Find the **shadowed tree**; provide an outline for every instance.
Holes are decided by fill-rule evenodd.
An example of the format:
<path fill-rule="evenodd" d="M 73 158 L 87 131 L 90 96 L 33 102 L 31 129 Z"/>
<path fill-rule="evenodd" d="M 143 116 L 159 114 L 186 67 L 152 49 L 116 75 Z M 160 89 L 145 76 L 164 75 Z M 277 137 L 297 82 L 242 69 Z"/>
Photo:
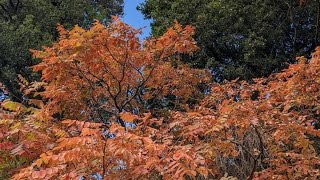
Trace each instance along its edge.
<path fill-rule="evenodd" d="M 60 0 L 0 0 L 0 82 L 4 83 L 8 88 L 13 98 L 17 100 L 21 100 L 21 95 L 18 89 L 18 84 L 15 79 L 17 74 L 21 74 L 29 80 L 37 79 L 38 75 L 34 73 L 30 70 L 30 66 L 35 65 L 38 61 L 31 58 L 30 49 L 40 48 L 44 45 L 50 45 L 53 41 L 57 40 L 58 34 L 55 27 L 56 27 L 58 23 L 63 25 L 67 28 L 70 28 L 77 24 L 86 28 L 90 27 L 94 19 L 97 19 L 103 22 L 109 22 L 111 18 L 111 15 L 121 15 L 123 10 L 123 0 L 72 0 L 68 1 Z"/>
<path fill-rule="evenodd" d="M 308 55 L 318 44 L 319 40 L 318 36 L 319 32 L 319 1 L 279 0 L 226 0 L 222 1 L 218 0 L 174 0 L 170 1 L 156 0 L 147 0 L 137 8 L 149 19 L 153 19 L 152 28 L 152 34 L 158 36 L 162 34 L 166 28 L 170 26 L 175 19 L 184 24 L 190 24 L 196 27 L 196 33 L 195 38 L 201 50 L 193 56 L 188 58 L 184 58 L 186 63 L 190 63 L 196 67 L 208 67 L 212 69 L 215 78 L 218 82 L 224 79 L 234 79 L 238 77 L 248 80 L 254 77 L 265 76 L 273 72 L 279 71 L 289 63 L 295 62 L 295 56 Z"/>

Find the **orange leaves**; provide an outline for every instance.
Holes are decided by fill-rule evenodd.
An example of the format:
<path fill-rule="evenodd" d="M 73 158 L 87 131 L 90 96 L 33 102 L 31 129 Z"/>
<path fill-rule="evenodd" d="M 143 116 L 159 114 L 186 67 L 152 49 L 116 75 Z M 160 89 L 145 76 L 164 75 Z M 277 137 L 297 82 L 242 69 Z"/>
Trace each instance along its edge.
<path fill-rule="evenodd" d="M 253 80 L 254 84 L 237 80 L 212 85 L 211 92 L 198 104 L 202 95 L 199 86 L 204 90 L 210 89 L 206 85 L 209 81 L 208 72 L 190 68 L 179 61 L 179 53 L 193 53 L 197 48 L 192 37 L 194 30 L 191 26 L 183 27 L 177 23 L 158 39 L 150 38 L 142 47 L 136 35 L 140 32 L 118 20 L 114 20 L 107 28 L 97 21 L 88 31 L 76 26 L 72 31 L 65 31 L 62 27 L 58 27 L 61 35 L 61 40 L 43 51 L 33 51 L 34 55 L 43 61 L 34 68 L 43 72 L 42 78 L 48 83 L 32 83 L 32 88 L 27 92 L 41 94 L 37 91 L 43 88 L 42 96 L 47 99 L 48 105 L 39 100 L 30 100 L 29 104 L 42 108 L 40 112 L 21 120 L 14 120 L 19 117 L 0 115 L 10 120 L 0 120 L 0 146 L 11 156 L 20 157 L 34 151 L 32 158 L 33 164 L 22 170 L 12 178 L 21 179 L 31 177 L 35 179 L 52 178 L 74 178 L 81 175 L 86 176 L 98 171 L 104 178 L 109 177 L 116 179 L 144 179 L 156 176 L 164 179 L 207 178 L 220 179 L 225 172 L 241 179 L 249 179 L 253 174 L 258 178 L 271 179 L 275 177 L 289 177 L 293 179 L 311 179 L 319 175 L 318 166 L 320 161 L 313 140 L 320 136 L 320 132 L 313 127 L 319 114 L 319 62 L 319 48 L 314 54 L 312 62 L 308 64 L 304 58 L 299 64 L 291 65 L 287 70 L 267 78 Z M 5 110 L 16 111 L 29 109 L 20 104 L 6 101 L 2 105 Z M 63 121 L 48 122 L 41 113 L 63 117 Z M 169 109 L 160 109 L 161 113 L 157 112 L 158 104 L 154 103 L 155 107 L 145 107 L 158 100 L 160 106 L 166 103 L 175 108 Z M 144 113 L 142 118 L 130 112 Z M 194 107 L 189 107 L 185 104 L 191 101 Z M 130 123 L 132 128 L 126 127 Z"/>
<path fill-rule="evenodd" d="M 13 148 L 14 144 L 11 142 L 2 142 L 4 143 L 0 143 L 0 149 L 3 151 L 11 150 Z M 2 138 L 1 134 L 0 137 L 1 138 Z"/>
<path fill-rule="evenodd" d="M 0 169 L 6 171 L 10 171 L 13 169 L 21 169 L 21 167 L 16 166 L 24 166 L 28 165 L 38 157 L 38 155 L 47 150 L 47 145 L 51 144 L 55 140 L 52 138 L 50 129 L 54 126 L 51 125 L 49 129 L 48 127 L 49 123 L 43 123 L 35 118 L 35 114 L 28 110 L 29 108 L 23 107 L 27 110 L 22 111 L 22 109 L 18 106 L 23 106 L 18 103 L 12 102 L 13 103 L 7 102 L 3 105 L 8 109 L 15 111 L 20 111 L 13 119 L 9 120 L 1 119 L 4 117 L 0 117 L 0 146 L 2 145 L 9 144 L 1 149 L 0 158 L 1 164 L 5 164 L 14 162 L 16 163 L 8 167 L 4 166 Z M 28 178 L 32 177 L 32 171 L 25 171 L 23 173 L 13 177 L 13 179 L 19 179 Z M 34 177 L 42 180 L 44 175 L 42 170 L 40 174 L 35 173 Z M 31 113 L 33 115 L 27 115 Z"/>
<path fill-rule="evenodd" d="M 32 174 L 32 178 L 35 179 L 41 179 L 45 178 L 46 174 L 46 171 L 45 170 L 42 170 L 38 171 L 34 171 Z"/>
<path fill-rule="evenodd" d="M 102 123 L 97 123 L 89 122 L 81 121 L 66 119 L 67 120 L 63 120 L 62 123 L 65 124 L 69 127 L 74 125 L 75 126 L 81 130 L 81 129 L 86 128 L 91 128 L 96 129 L 103 125 Z"/>
<path fill-rule="evenodd" d="M 68 32 L 67 31 L 61 24 L 58 24 L 57 29 L 58 30 L 60 39 L 62 39 L 66 38 Z"/>
<path fill-rule="evenodd" d="M 48 47 L 41 51 L 32 51 L 35 57 L 41 58 L 42 62 L 34 67 L 34 70 L 42 71 L 42 79 L 47 82 L 45 89 L 40 95 L 49 100 L 48 104 L 44 107 L 45 111 L 52 115 L 63 112 L 66 118 L 74 118 L 84 120 L 90 118 L 101 121 L 101 111 L 107 111 L 110 116 L 117 117 L 124 111 L 131 111 L 135 107 L 139 107 L 142 112 L 144 107 L 135 100 L 139 97 L 143 102 L 147 102 L 149 99 L 156 98 L 160 99 L 171 94 L 175 96 L 180 100 L 186 101 L 193 96 L 199 96 L 199 89 L 196 88 L 198 84 L 210 81 L 207 77 L 208 73 L 203 70 L 196 70 L 180 63 L 178 53 L 193 53 L 197 48 L 193 39 L 194 29 L 189 26 L 183 27 L 176 21 L 173 28 L 169 28 L 167 33 L 158 38 L 151 38 L 145 42 L 143 47 L 137 36 L 142 30 L 137 30 L 122 22 L 118 18 L 114 18 L 112 22 L 106 27 L 97 21 L 88 31 L 76 25 L 72 30 L 66 31 L 63 27 L 58 26 L 61 37 L 59 42 L 55 43 L 52 47 Z M 175 62 L 179 64 L 179 68 L 173 67 L 171 62 Z M 38 107 L 43 105 L 39 102 L 34 102 Z M 97 99 L 108 99 L 108 101 L 97 101 Z M 130 117 L 129 122 L 134 121 Z M 152 88 L 154 91 L 147 91 Z"/>
<path fill-rule="evenodd" d="M 198 167 L 196 170 L 198 173 L 206 178 L 208 177 L 209 173 L 207 168 L 203 167 Z"/>
<path fill-rule="evenodd" d="M 227 105 L 229 104 L 229 101 L 225 100 L 222 102 L 222 107 L 220 109 L 220 113 L 224 115 L 225 114 L 231 113 L 229 112 L 233 109 L 229 106 L 231 105 Z"/>
<path fill-rule="evenodd" d="M 136 30 L 117 19 L 115 19 L 106 27 L 97 21 L 88 31 L 77 26 L 70 31 L 66 31 L 63 27 L 59 26 L 60 40 L 51 47 L 46 48 L 42 51 L 32 51 L 34 56 L 42 59 L 41 63 L 35 66 L 33 70 L 42 71 L 42 75 L 44 92 L 38 93 L 38 88 L 34 88 L 28 92 L 35 92 L 49 101 L 45 106 L 38 100 L 33 100 L 28 103 L 39 107 L 43 107 L 42 112 L 51 115 L 61 115 L 65 119 L 56 127 L 48 128 L 48 134 L 58 140 L 49 143 L 46 150 L 41 150 L 40 158 L 33 164 L 38 166 L 39 172 L 32 168 L 23 170 L 16 177 L 27 177 L 40 178 L 61 177 L 65 174 L 76 176 L 77 172 L 81 172 L 86 175 L 95 172 L 108 171 L 110 177 L 118 177 L 122 172 L 125 177 L 132 177 L 132 168 L 139 167 L 133 175 L 138 177 L 148 175 L 153 171 L 159 172 L 168 166 L 169 162 L 175 161 L 181 165 L 164 175 L 168 177 L 179 177 L 190 176 L 195 177 L 198 173 L 208 175 L 203 163 L 197 160 L 198 156 L 194 149 L 190 150 L 191 156 L 186 153 L 179 155 L 177 148 L 173 142 L 173 135 L 163 133 L 168 131 L 163 124 L 163 120 L 151 118 L 151 114 L 144 114 L 144 119 L 127 112 L 138 110 L 146 113 L 143 104 L 154 98 L 162 99 L 166 96 L 171 95 L 176 96 L 177 103 L 183 102 L 200 97 L 200 91 L 196 86 L 209 81 L 208 72 L 191 68 L 179 62 L 179 54 L 185 53 L 190 54 L 197 50 L 196 44 L 192 37 L 194 30 L 191 26 L 183 27 L 176 22 L 173 28 L 169 28 L 167 33 L 157 39 L 152 38 L 142 45 L 136 35 L 140 33 L 140 30 Z M 204 130 L 205 124 L 195 124 L 181 134 L 189 137 L 185 140 L 195 140 Z M 115 122 L 120 119 L 115 118 L 119 116 L 121 120 L 131 123 L 138 119 L 142 121 L 136 129 L 126 129 Z M 57 172 L 52 170 L 62 164 L 66 164 L 65 168 Z M 201 118 L 201 113 L 188 114 L 196 118 Z M 111 122 L 111 127 L 95 122 Z M 172 62 L 177 63 L 176 67 L 172 66 Z M 185 144 L 181 144 L 183 148 L 188 146 Z"/>
<path fill-rule="evenodd" d="M 258 108 L 259 110 L 264 111 L 268 111 L 272 109 L 273 107 L 268 103 L 263 103 L 259 105 Z"/>
<path fill-rule="evenodd" d="M 79 136 L 84 136 L 97 135 L 100 131 L 96 129 L 84 128 L 83 128 L 81 132 L 81 135 Z"/>
<path fill-rule="evenodd" d="M 251 117 L 250 119 L 250 123 L 253 125 L 258 125 L 259 121 L 260 120 L 256 117 Z"/>
<path fill-rule="evenodd" d="M 255 84 L 249 85 L 244 82 L 227 82 L 213 86 L 211 95 L 203 100 L 202 106 L 209 107 L 216 110 L 212 113 L 217 113 L 217 122 L 213 123 L 207 131 L 206 135 L 210 135 L 211 139 L 215 139 L 214 146 L 218 146 L 219 149 L 213 153 L 215 157 L 221 154 L 229 158 L 233 156 L 239 158 L 243 152 L 253 148 L 254 152 L 249 152 L 253 158 L 261 158 L 262 154 L 267 153 L 273 156 L 268 162 L 272 168 L 270 168 L 262 173 L 256 173 L 258 177 L 265 177 L 266 174 L 270 173 L 267 179 L 277 176 L 280 177 L 284 176 L 284 170 L 287 169 L 290 175 L 293 179 L 310 178 L 317 176 L 314 170 L 316 169 L 316 163 L 310 163 L 313 165 L 302 165 L 304 160 L 312 158 L 319 159 L 318 155 L 315 154 L 315 147 L 307 134 L 313 134 L 318 137 L 320 133 L 315 132 L 310 122 L 317 123 L 309 114 L 317 113 L 315 106 L 319 105 L 319 102 L 315 102 L 313 98 L 320 96 L 318 89 L 320 84 L 310 83 L 319 81 L 319 66 L 312 63 L 307 64 L 304 57 L 299 64 L 292 65 L 285 71 L 276 75 L 273 75 L 268 78 L 255 80 Z M 257 99 L 252 97 L 252 91 L 259 91 Z M 318 57 L 316 52 L 311 62 L 317 62 Z M 290 168 L 298 165 L 299 164 L 304 168 Z M 233 151 L 233 149 L 241 149 L 241 151 Z M 293 156 L 283 156 L 287 153 Z M 313 175 L 305 173 L 310 171 Z M 237 167 L 243 167 L 240 163 Z M 231 143 L 235 146 L 230 148 Z M 224 142 L 230 140 L 229 144 Z M 245 167 L 251 166 L 247 163 Z M 292 152 L 295 152 L 294 157 Z"/>
<path fill-rule="evenodd" d="M 110 132 L 113 133 L 123 133 L 124 132 L 124 128 L 118 124 L 115 123 L 114 125 L 113 123 L 109 129 Z"/>
<path fill-rule="evenodd" d="M 139 118 L 138 117 L 137 115 L 134 115 L 128 112 L 121 112 L 120 114 L 120 118 L 125 121 L 127 122 L 131 122 L 130 123 Z"/>
<path fill-rule="evenodd" d="M 2 121 L 7 120 L 14 119 L 15 115 L 14 113 L 4 112 L 1 110 L 0 111 L 0 118 Z"/>
<path fill-rule="evenodd" d="M 32 177 L 34 179 L 40 179 L 38 180 L 46 179 L 50 179 L 52 177 L 57 175 L 59 171 L 63 170 L 66 166 L 64 165 L 59 165 L 59 166 L 51 168 L 43 169 L 38 170 L 40 171 L 34 171 L 31 173 L 26 172 L 19 174 L 14 175 L 12 179 L 17 180 L 22 179 L 26 179 Z"/>
<path fill-rule="evenodd" d="M 194 28 L 190 26 L 186 26 L 184 29 L 176 20 L 173 27 L 168 28 L 167 32 L 160 38 L 159 37 L 159 42 L 158 47 L 161 48 L 165 48 L 165 46 L 167 46 L 165 54 L 166 53 L 170 53 L 174 52 L 183 53 L 187 53 L 189 54 L 197 50 L 199 48 L 196 46 L 196 42 L 192 39 L 191 35 L 195 34 L 194 33 Z"/>
<path fill-rule="evenodd" d="M 32 99 L 31 98 L 28 102 L 28 104 L 33 105 L 34 105 L 39 108 L 43 108 L 44 106 L 44 104 L 42 100 Z"/>
<path fill-rule="evenodd" d="M 191 178 L 195 178 L 196 177 L 198 173 L 203 176 L 206 177 L 208 176 L 208 170 L 201 161 L 201 157 L 196 157 L 196 153 L 195 155 L 194 152 L 182 152 L 181 150 L 177 150 L 172 156 L 172 161 L 168 165 L 166 168 L 165 173 L 169 175 L 165 176 L 168 178 L 172 178 L 183 179 L 183 177 L 188 176 Z"/>

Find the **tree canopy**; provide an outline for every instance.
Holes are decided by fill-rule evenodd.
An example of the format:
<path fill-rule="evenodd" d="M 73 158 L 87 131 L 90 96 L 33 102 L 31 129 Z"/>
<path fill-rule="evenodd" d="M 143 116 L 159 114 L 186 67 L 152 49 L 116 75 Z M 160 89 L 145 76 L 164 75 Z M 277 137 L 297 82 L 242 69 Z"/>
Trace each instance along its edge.
<path fill-rule="evenodd" d="M 152 34 L 158 36 L 162 34 L 166 28 L 172 25 L 173 20 L 177 20 L 182 24 L 189 24 L 195 26 L 196 30 L 196 34 L 195 38 L 201 50 L 193 56 L 185 59 L 185 62 L 190 63 L 196 67 L 211 67 L 216 80 L 220 81 L 224 79 L 232 79 L 239 78 L 248 80 L 254 77 L 258 77 L 265 76 L 273 72 L 277 72 L 289 63 L 295 62 L 295 56 L 307 55 L 318 45 L 319 39 L 319 1 L 309 1 L 305 2 L 296 0 L 292 1 L 284 0 L 258 0 L 254 1 L 246 0 L 174 0 L 170 1 L 156 0 L 146 0 L 139 8 L 146 18 L 152 18 Z"/>
<path fill-rule="evenodd" d="M 210 179 L 232 180 L 237 179 L 264 180 L 277 179 L 281 180 L 320 179 L 320 46 L 311 50 L 317 43 L 317 29 L 313 35 L 314 21 L 311 17 L 305 22 L 304 12 L 312 13 L 308 5 L 316 2 L 300 0 L 296 6 L 291 6 L 296 1 L 233 1 L 211 1 L 206 4 L 181 4 L 189 1 L 157 1 L 165 4 L 160 10 L 173 8 L 166 3 L 182 6 L 187 10 L 199 7 L 216 8 L 214 13 L 194 17 L 202 22 L 219 23 L 221 27 L 216 24 L 220 34 L 213 41 L 222 43 L 213 50 L 224 53 L 221 61 L 214 65 L 207 61 L 203 62 L 209 69 L 196 68 L 191 66 L 202 66 L 198 60 L 208 49 L 200 50 L 198 44 L 204 48 L 202 31 L 197 34 L 195 30 L 201 26 L 182 25 L 176 19 L 170 27 L 159 26 L 159 35 L 140 42 L 138 35 L 142 32 L 121 21 L 119 17 L 105 18 L 89 23 L 86 8 L 81 19 L 82 26 L 69 24 L 72 19 L 53 28 L 47 29 L 37 22 L 43 20 L 34 14 L 24 16 L 18 24 L 19 17 L 11 14 L 21 8 L 28 8 L 26 1 L 11 1 L 0 7 L 8 12 L 2 15 L 1 27 L 25 37 L 3 36 L 5 45 L 33 45 L 37 48 L 29 51 L 40 62 L 18 66 L 19 70 L 28 72 L 31 68 L 41 76 L 37 81 L 30 81 L 30 76 L 17 75 L 18 92 L 22 94 L 23 102 L 18 102 L 13 98 L 7 98 L 10 89 L 0 82 L 0 179 L 82 179 L 169 179 L 205 180 Z M 12 58 L 29 57 L 29 52 L 7 46 L 8 56 L 6 63 Z M 42 7 L 53 6 L 66 7 L 69 2 L 59 1 L 50 1 L 51 5 L 36 0 L 28 2 L 40 3 L 35 12 L 42 12 Z M 293 63 L 280 68 L 295 55 L 313 51 L 309 56 L 297 56 Z M 88 1 L 96 14 L 101 15 L 97 1 Z M 1 70 L 1 78 L 16 66 L 6 65 Z M 290 7 L 283 22 L 279 24 L 284 15 L 280 9 L 281 5 Z M 238 72 L 240 78 L 220 81 L 232 72 L 229 79 Z M 211 23 L 207 28 L 209 38 L 217 29 L 209 29 Z M 267 60 L 276 62 L 277 66 L 267 66 Z M 15 80 L 8 77 L 7 83 L 11 84 Z M 212 82 L 212 75 L 220 82 Z M 245 13 L 252 13 L 252 17 L 248 17 Z M 45 46 L 37 46 L 46 41 Z M 272 50 L 276 52 L 272 60 Z M 247 71 L 239 71 L 240 66 Z M 266 70 L 273 71 L 269 76 Z M 267 77 L 250 78 L 262 75 Z M 304 44 L 305 48 L 299 49 Z"/>
<path fill-rule="evenodd" d="M 50 100 L 46 107 L 47 111 L 52 115 L 58 113 L 63 114 L 64 118 L 97 120 L 103 123 L 107 118 L 102 115 L 109 115 L 115 116 L 119 121 L 121 112 L 125 111 L 130 112 L 143 112 L 148 109 L 146 106 L 148 100 L 153 99 L 162 100 L 169 95 L 175 96 L 178 103 L 184 103 L 193 97 L 199 96 L 198 84 L 207 82 L 204 77 L 209 74 L 204 70 L 200 70 L 192 69 L 185 65 L 179 63 L 179 54 L 190 54 L 197 50 L 195 43 L 191 36 L 195 30 L 189 26 L 183 27 L 177 23 L 162 36 L 157 39 L 150 39 L 142 45 L 137 37 L 140 31 L 133 28 L 118 20 L 114 20 L 107 28 L 98 22 L 91 28 L 87 31 L 77 26 L 68 33 L 63 27 L 59 27 L 60 37 L 59 42 L 54 44 L 52 48 L 46 48 L 45 51 L 33 51 L 35 56 L 44 60 L 42 62 L 34 66 L 34 69 L 42 72 L 42 79 L 48 83 L 43 94 L 44 97 Z"/>
<path fill-rule="evenodd" d="M 0 178 L 23 179 L 77 179 L 213 179 L 319 179 L 320 152 L 319 145 L 320 132 L 317 128 L 319 124 L 320 104 L 320 48 L 316 49 L 311 59 L 299 57 L 298 62 L 279 73 L 275 73 L 266 78 L 255 78 L 252 83 L 237 80 L 209 84 L 204 70 L 194 69 L 180 62 L 182 54 L 190 54 L 197 50 L 193 37 L 194 29 L 189 26 L 184 27 L 177 23 L 158 38 L 150 38 L 141 45 L 136 35 L 140 32 L 116 19 L 106 27 L 97 21 L 92 28 L 86 30 L 77 26 L 69 31 L 59 26 L 60 37 L 59 41 L 41 51 L 33 51 L 34 55 L 42 60 L 33 70 L 42 70 L 42 82 L 28 82 L 22 76 L 20 79 L 28 104 L 23 104 L 7 100 L 1 104 L 0 115 Z M 153 98 L 165 99 L 168 93 L 177 97 L 177 104 L 183 108 L 168 109 L 163 113 L 155 112 L 153 107 L 146 107 L 148 99 Z M 212 90 L 193 106 L 188 106 L 187 99 L 201 93 L 198 86 L 205 82 Z"/>

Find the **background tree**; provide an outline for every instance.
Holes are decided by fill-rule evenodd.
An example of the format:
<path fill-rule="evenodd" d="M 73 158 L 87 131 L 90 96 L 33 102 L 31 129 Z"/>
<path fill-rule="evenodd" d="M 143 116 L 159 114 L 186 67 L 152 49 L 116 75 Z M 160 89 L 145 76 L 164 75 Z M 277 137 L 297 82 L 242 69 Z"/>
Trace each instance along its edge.
<path fill-rule="evenodd" d="M 201 50 L 194 57 L 185 58 L 186 62 L 190 63 L 196 67 L 208 67 L 212 68 L 215 79 L 219 81 L 223 79 L 233 79 L 239 77 L 247 80 L 259 76 L 265 76 L 286 66 L 287 62 L 294 62 L 296 56 L 309 54 L 319 42 L 319 1 L 309 1 L 307 2 L 295 0 L 258 0 L 254 1 L 248 0 L 181 0 L 166 1 L 158 0 L 147 0 L 138 7 L 147 18 L 153 19 L 152 28 L 152 34 L 158 36 L 162 34 L 168 26 L 170 26 L 175 18 L 183 24 L 189 24 L 196 27 L 196 34 L 195 38 Z"/>
<path fill-rule="evenodd" d="M 123 6 L 123 0 L 73 0 L 69 1 L 59 0 L 0 0 L 0 81 L 6 85 L 13 97 L 17 100 L 21 97 L 21 95 L 18 90 L 18 84 L 15 79 L 17 74 L 21 74 L 29 80 L 34 80 L 38 75 L 32 72 L 30 66 L 34 65 L 38 62 L 32 58 L 29 49 L 37 49 L 44 45 L 48 45 L 57 40 L 58 34 L 55 27 L 56 27 L 58 23 L 63 25 L 67 28 L 70 28 L 77 24 L 83 27 L 89 27 L 95 18 L 105 22 L 110 21 L 111 15 L 118 15 L 122 14 Z"/>

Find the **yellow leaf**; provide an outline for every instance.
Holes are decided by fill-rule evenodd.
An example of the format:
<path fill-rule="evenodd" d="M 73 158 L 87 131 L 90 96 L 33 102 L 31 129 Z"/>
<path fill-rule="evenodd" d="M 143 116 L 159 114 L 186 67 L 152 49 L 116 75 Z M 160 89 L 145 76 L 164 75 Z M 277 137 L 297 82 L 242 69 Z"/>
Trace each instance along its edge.
<path fill-rule="evenodd" d="M 26 107 L 19 103 L 11 101 L 4 101 L 1 105 L 2 107 L 8 110 L 13 111 L 22 111 L 22 112 L 26 110 Z"/>

